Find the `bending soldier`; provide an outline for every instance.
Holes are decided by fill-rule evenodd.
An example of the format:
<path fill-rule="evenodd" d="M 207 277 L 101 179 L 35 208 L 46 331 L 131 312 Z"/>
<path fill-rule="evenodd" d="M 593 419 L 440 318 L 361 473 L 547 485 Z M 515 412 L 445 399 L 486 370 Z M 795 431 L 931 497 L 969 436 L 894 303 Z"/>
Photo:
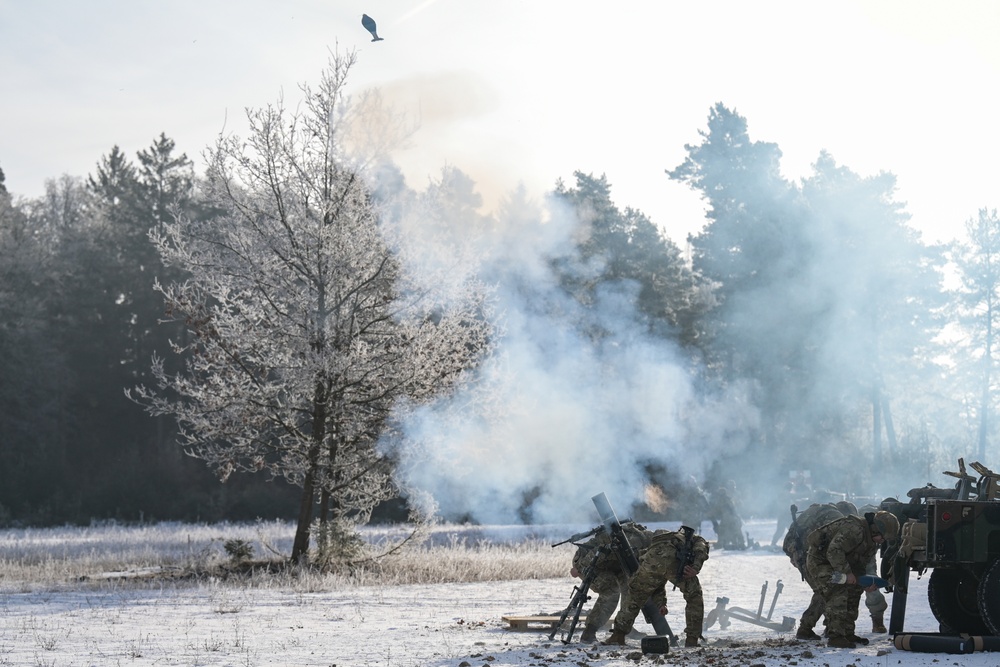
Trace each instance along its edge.
<path fill-rule="evenodd" d="M 858 584 L 858 577 L 866 573 L 881 543 L 895 539 L 899 531 L 899 522 L 890 512 L 881 511 L 861 517 L 850 515 L 835 520 L 812 531 L 805 540 L 808 546 L 806 564 L 807 574 L 806 581 L 823 599 L 829 637 L 828 646 L 839 648 L 855 648 L 858 644 L 867 645 L 868 640 L 855 634 L 855 627 L 862 588 Z M 846 575 L 846 584 L 831 583 L 835 575 Z M 867 590 L 876 590 L 874 585 Z"/>
<path fill-rule="evenodd" d="M 689 539 L 683 526 L 681 531 L 658 530 L 653 532 L 651 544 L 642 554 L 639 569 L 629 582 L 621 608 L 615 617 L 612 634 L 602 643 L 623 645 L 642 606 L 651 598 L 660 606 L 662 612 L 666 615 L 666 584 L 670 582 L 680 589 L 685 600 L 686 636 L 685 647 L 698 646 L 704 621 L 704 607 L 703 594 L 698 576 L 703 564 L 709 556 L 709 543 L 688 527 Z"/>
<path fill-rule="evenodd" d="M 809 579 L 806 567 L 806 539 L 811 532 L 817 528 L 841 517 L 858 514 L 856 506 L 848 501 L 841 501 L 834 504 L 814 504 L 799 513 L 784 539 L 783 550 L 805 580 Z M 817 640 L 821 638 L 814 630 L 815 625 L 824 614 L 825 604 L 822 596 L 815 589 L 810 602 L 800 619 L 796 638 Z M 872 632 L 886 632 L 883 615 L 889 606 L 882 592 L 876 589 L 866 592 L 865 603 L 872 620 Z M 866 567 L 866 574 L 877 574 L 874 555 Z"/>

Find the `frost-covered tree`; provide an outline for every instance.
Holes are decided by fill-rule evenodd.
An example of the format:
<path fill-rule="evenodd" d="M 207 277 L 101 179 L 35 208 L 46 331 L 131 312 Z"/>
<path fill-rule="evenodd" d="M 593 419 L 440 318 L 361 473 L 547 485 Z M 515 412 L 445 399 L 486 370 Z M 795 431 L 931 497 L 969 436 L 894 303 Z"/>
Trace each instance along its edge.
<path fill-rule="evenodd" d="M 184 371 L 170 375 L 160 357 L 153 361 L 158 388 L 139 387 L 130 394 L 155 414 L 176 414 L 186 451 L 213 466 L 223 480 L 234 471 L 266 471 L 300 486 L 303 491 L 291 558 L 298 561 L 308 553 L 317 505 L 325 544 L 339 550 L 356 539 L 355 526 L 367 521 L 374 506 L 396 494 L 390 461 L 378 442 L 395 435 L 400 413 L 455 387 L 489 346 L 490 327 L 484 313 L 488 294 L 472 279 L 455 280 L 445 266 L 414 266 L 426 249 L 413 250 L 396 218 L 383 218 L 366 185 L 364 166 L 352 162 L 345 133 L 350 126 L 351 109 L 344 85 L 356 56 L 334 54 L 316 89 L 303 84 L 303 103 L 293 112 L 280 103 L 248 112 L 248 137 L 222 136 L 210 151 L 205 195 L 219 214 L 200 220 L 183 216 L 166 221 L 154 240 L 166 263 L 188 270 L 189 280 L 159 287 L 170 317 L 185 322 L 191 335 L 188 344 L 174 343 L 174 352 L 190 354 Z"/>

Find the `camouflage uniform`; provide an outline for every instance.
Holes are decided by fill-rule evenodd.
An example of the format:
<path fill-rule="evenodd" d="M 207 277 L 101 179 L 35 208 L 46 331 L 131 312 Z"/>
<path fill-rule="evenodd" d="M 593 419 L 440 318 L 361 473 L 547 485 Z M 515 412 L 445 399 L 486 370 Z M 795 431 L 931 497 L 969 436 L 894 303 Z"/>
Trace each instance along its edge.
<path fill-rule="evenodd" d="M 666 606 L 666 592 L 665 587 L 668 582 L 675 584 L 682 592 L 685 603 L 687 645 L 696 645 L 701 636 L 704 619 L 704 606 L 702 589 L 698 577 L 684 578 L 677 577 L 678 565 L 677 553 L 684 547 L 684 533 L 662 530 L 653 531 L 651 545 L 642 553 L 639 571 L 630 580 L 622 606 L 615 618 L 613 627 L 614 635 L 623 638 L 631 631 L 636 617 L 649 598 L 659 606 Z M 693 535 L 692 567 L 699 571 L 709 556 L 709 543 L 701 536 Z"/>
<path fill-rule="evenodd" d="M 579 547 L 573 558 L 573 566 L 582 575 L 592 562 L 597 571 L 589 589 L 599 594 L 585 620 L 583 638 L 595 637 L 595 633 L 608 622 L 618 605 L 622 594 L 628 587 L 628 578 L 614 553 L 610 551 L 599 551 L 598 548 L 609 544 L 610 540 L 606 532 L 601 531 L 598 535 Z M 623 529 L 630 544 L 636 551 L 641 551 L 651 545 L 652 533 L 643 526 L 636 524 L 625 524 Z"/>
<path fill-rule="evenodd" d="M 846 506 L 839 507 L 833 504 L 813 504 L 798 514 L 794 523 L 790 528 L 783 543 L 783 550 L 801 574 L 804 580 L 809 581 L 809 575 L 806 566 L 806 539 L 810 533 L 821 526 L 847 515 L 842 509 L 850 509 Z M 800 619 L 798 634 L 799 638 L 816 638 L 813 628 L 824 613 L 825 605 L 823 597 L 811 583 L 813 594 L 809 604 Z M 866 606 L 872 618 L 873 631 L 884 632 L 884 612 L 889 606 L 884 596 L 879 590 L 866 592 Z M 874 555 L 866 566 L 865 574 L 876 574 L 876 565 Z"/>
<path fill-rule="evenodd" d="M 813 504 L 798 514 L 794 523 L 790 526 L 783 543 L 783 550 L 807 583 L 810 577 L 805 563 L 808 550 L 806 539 L 814 530 L 827 523 L 841 518 L 845 515 L 833 504 Z M 825 606 L 824 599 L 817 589 L 810 583 L 813 593 L 810 603 L 800 618 L 799 628 L 800 638 L 810 638 L 814 636 L 813 628 L 823 614 Z"/>
<path fill-rule="evenodd" d="M 710 511 L 709 497 L 692 476 L 690 476 L 687 484 L 681 490 L 679 494 L 680 516 L 683 525 L 694 528 L 696 532 L 700 533 L 702 523 Z"/>
<path fill-rule="evenodd" d="M 856 585 L 833 584 L 830 579 L 834 573 L 864 575 L 879 547 L 873 539 L 871 526 L 865 518 L 854 516 L 844 516 L 820 527 L 811 532 L 806 539 L 808 545 L 807 562 L 807 583 L 823 598 L 831 646 L 838 641 L 852 641 L 856 638 L 855 627 L 862 588 Z"/>
<path fill-rule="evenodd" d="M 711 505 L 711 512 L 713 524 L 717 534 L 717 545 L 723 549 L 747 549 L 746 539 L 743 533 L 743 523 L 737 511 L 735 503 L 729 491 L 722 486 L 712 494 Z"/>

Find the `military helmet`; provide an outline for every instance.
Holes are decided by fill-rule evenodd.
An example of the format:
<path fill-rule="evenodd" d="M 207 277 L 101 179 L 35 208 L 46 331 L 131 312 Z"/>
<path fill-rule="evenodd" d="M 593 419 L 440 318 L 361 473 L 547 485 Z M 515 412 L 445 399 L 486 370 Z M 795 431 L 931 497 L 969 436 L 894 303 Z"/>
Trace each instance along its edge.
<path fill-rule="evenodd" d="M 843 500 L 835 503 L 835 506 L 846 516 L 858 516 L 858 510 L 857 506 L 853 503 L 849 501 Z"/>
<path fill-rule="evenodd" d="M 895 540 L 899 533 L 899 521 L 892 513 L 885 511 L 879 511 L 875 513 L 872 522 L 875 528 L 883 537 L 887 541 L 891 541 Z"/>

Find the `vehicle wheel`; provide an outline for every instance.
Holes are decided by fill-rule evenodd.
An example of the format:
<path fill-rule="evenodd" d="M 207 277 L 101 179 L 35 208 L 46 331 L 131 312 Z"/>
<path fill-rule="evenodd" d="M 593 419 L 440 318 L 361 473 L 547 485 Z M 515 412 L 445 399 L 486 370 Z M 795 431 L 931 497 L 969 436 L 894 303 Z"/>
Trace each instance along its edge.
<path fill-rule="evenodd" d="M 979 582 L 972 572 L 962 569 L 935 568 L 928 581 L 928 598 L 931 611 L 942 627 L 946 627 L 957 633 L 967 633 L 973 635 L 989 634 L 989 629 L 980 614 L 978 598 Z"/>
<path fill-rule="evenodd" d="M 978 603 L 980 614 L 982 619 L 993 635 L 1000 635 L 1000 560 L 996 560 L 988 569 L 980 582 L 978 590 Z"/>

